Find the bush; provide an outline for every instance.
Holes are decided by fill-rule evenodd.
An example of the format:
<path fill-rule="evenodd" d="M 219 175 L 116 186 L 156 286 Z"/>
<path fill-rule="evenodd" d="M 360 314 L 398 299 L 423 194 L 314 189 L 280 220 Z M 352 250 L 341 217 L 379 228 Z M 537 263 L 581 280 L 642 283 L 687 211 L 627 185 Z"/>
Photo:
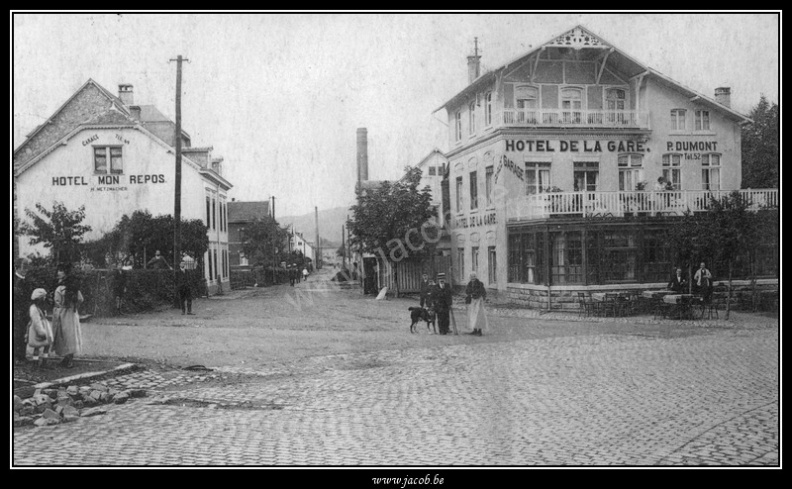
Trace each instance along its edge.
<path fill-rule="evenodd" d="M 124 296 L 124 311 L 129 312 L 140 312 L 151 310 L 158 305 L 175 303 L 177 295 L 174 272 L 170 270 L 135 269 L 123 272 L 126 279 L 126 292 Z M 92 270 L 75 270 L 74 275 L 78 278 L 84 301 L 78 310 L 83 315 L 90 314 L 102 317 L 115 315 L 115 285 L 116 275 L 115 270 L 94 269 Z M 29 268 L 27 275 L 33 289 L 42 288 L 47 289 L 50 308 L 54 306 L 54 292 L 58 284 L 56 271 L 54 267 Z M 200 270 L 187 270 L 194 297 L 198 297 L 203 291 L 203 277 Z"/>

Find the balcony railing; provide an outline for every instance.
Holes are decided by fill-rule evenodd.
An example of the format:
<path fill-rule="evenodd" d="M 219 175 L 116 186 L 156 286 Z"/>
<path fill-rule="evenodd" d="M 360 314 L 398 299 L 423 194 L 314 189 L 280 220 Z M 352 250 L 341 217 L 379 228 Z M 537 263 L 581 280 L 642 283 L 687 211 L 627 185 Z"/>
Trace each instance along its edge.
<path fill-rule="evenodd" d="M 504 125 L 515 126 L 540 126 L 585 127 L 644 128 L 648 128 L 648 114 L 627 110 L 591 110 L 547 109 L 502 109 L 502 121 Z"/>
<path fill-rule="evenodd" d="M 697 190 L 693 191 L 646 191 L 616 192 L 551 192 L 526 196 L 507 202 L 506 213 L 508 221 L 518 221 L 542 219 L 557 216 L 608 216 L 619 217 L 627 215 L 680 215 L 689 210 L 693 212 L 706 211 L 711 205 L 710 196 L 719 199 L 728 195 L 733 191 L 724 190 L 718 191 Z M 739 190 L 740 195 L 751 203 L 751 210 L 758 210 L 765 207 L 779 207 L 778 189 L 763 189 L 761 190 Z"/>

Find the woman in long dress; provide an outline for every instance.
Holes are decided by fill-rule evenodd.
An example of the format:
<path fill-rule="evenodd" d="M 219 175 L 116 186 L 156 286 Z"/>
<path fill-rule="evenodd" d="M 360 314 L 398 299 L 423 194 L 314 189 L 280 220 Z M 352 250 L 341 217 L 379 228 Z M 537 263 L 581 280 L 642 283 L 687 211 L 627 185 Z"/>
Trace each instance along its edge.
<path fill-rule="evenodd" d="M 84 300 L 79 288 L 76 278 L 72 276 L 68 268 L 63 267 L 57 271 L 59 284 L 54 293 L 55 306 L 53 311 L 54 347 L 56 354 L 62 357 L 61 366 L 72 369 L 74 355 L 80 353 L 82 344 L 80 323 L 78 307 Z"/>
<path fill-rule="evenodd" d="M 488 329 L 488 322 L 484 305 L 484 301 L 486 297 L 486 290 L 482 282 L 478 280 L 475 272 L 470 273 L 470 280 L 466 288 L 466 301 L 468 304 L 468 318 L 470 331 L 466 334 L 481 336 L 484 330 Z"/>

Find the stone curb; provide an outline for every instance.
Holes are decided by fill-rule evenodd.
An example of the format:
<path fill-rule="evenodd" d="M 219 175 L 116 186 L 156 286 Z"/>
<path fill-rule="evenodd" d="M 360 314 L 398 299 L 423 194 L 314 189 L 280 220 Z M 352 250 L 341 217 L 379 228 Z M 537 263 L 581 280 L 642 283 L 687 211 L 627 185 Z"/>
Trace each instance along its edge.
<path fill-rule="evenodd" d="M 21 387 L 14 390 L 14 394 L 24 399 L 31 396 L 35 390 L 51 388 L 61 385 L 77 381 L 83 381 L 108 375 L 118 375 L 132 371 L 140 366 L 134 363 L 126 363 L 109 370 L 96 372 L 88 372 L 58 379 L 48 382 L 44 382 L 29 386 Z"/>

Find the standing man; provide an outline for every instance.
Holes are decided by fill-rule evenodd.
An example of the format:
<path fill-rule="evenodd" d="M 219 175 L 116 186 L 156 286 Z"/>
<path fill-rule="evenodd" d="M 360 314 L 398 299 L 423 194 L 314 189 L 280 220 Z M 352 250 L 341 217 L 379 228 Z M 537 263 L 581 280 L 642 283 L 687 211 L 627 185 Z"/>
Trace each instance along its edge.
<path fill-rule="evenodd" d="M 704 296 L 705 300 L 708 299 L 711 294 L 712 288 L 712 273 L 705 267 L 705 262 L 701 262 L 700 267 L 696 272 L 693 278 L 695 284 L 698 290 L 698 293 Z"/>
<path fill-rule="evenodd" d="M 177 273 L 177 281 L 180 306 L 182 310 L 182 315 L 194 315 L 191 311 L 192 299 L 192 293 L 191 286 L 187 269 L 186 262 L 182 261 L 180 265 L 180 269 Z"/>
<path fill-rule="evenodd" d="M 27 345 L 25 339 L 26 328 L 30 320 L 29 312 L 32 290 L 29 280 L 26 277 L 28 262 L 23 258 L 19 258 L 16 263 L 15 271 L 12 277 L 13 281 L 13 316 L 12 320 L 13 342 L 13 354 L 14 362 L 18 364 L 23 364 L 26 359 Z"/>
<path fill-rule="evenodd" d="M 165 259 L 161 254 L 160 250 L 156 250 L 155 255 L 147 264 L 148 267 L 155 269 L 172 269 Z"/>
<path fill-rule="evenodd" d="M 449 333 L 450 311 L 452 304 L 453 293 L 450 284 L 445 283 L 445 273 L 437 273 L 438 284 L 430 293 L 429 299 L 433 304 L 437 315 L 439 334 L 444 335 Z"/>
<path fill-rule="evenodd" d="M 422 276 L 420 287 L 420 306 L 422 309 L 427 301 L 427 299 L 430 289 L 430 283 L 428 277 L 428 275 L 425 271 Z"/>

